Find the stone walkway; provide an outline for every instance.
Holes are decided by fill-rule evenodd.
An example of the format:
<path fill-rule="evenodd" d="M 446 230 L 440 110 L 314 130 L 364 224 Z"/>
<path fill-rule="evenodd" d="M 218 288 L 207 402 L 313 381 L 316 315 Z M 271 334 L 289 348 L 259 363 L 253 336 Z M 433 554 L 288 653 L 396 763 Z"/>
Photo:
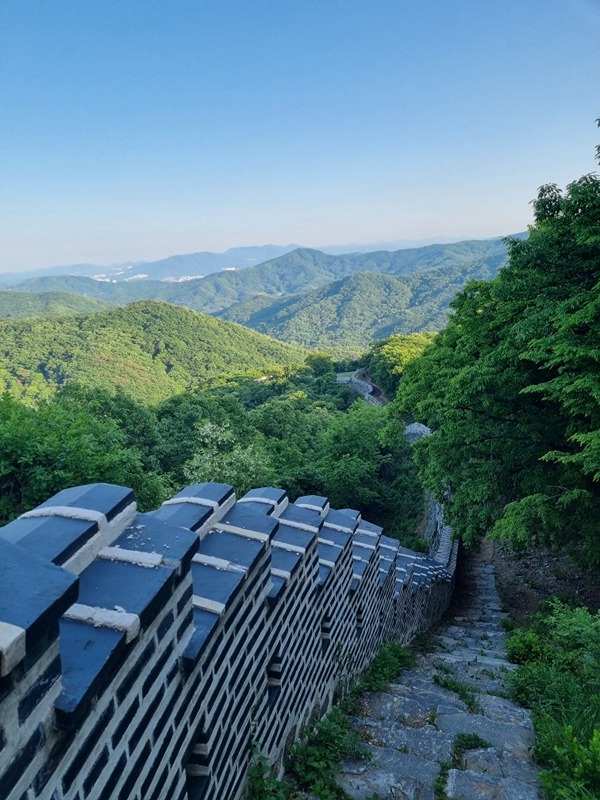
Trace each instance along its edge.
<path fill-rule="evenodd" d="M 493 568 L 483 553 L 467 561 L 465 585 L 471 587 L 469 597 L 453 611 L 434 637 L 434 650 L 418 657 L 417 667 L 403 673 L 400 683 L 390 685 L 388 692 L 364 695 L 362 713 L 354 721 L 372 756 L 371 761 L 345 762 L 338 782 L 353 800 L 443 800 L 535 800 L 539 797 L 536 770 L 529 753 L 533 740 L 533 731 L 528 711 L 517 706 L 507 699 L 504 678 L 513 665 L 506 660 L 501 605 L 496 589 Z M 464 735 L 476 734 L 481 740 Z"/>

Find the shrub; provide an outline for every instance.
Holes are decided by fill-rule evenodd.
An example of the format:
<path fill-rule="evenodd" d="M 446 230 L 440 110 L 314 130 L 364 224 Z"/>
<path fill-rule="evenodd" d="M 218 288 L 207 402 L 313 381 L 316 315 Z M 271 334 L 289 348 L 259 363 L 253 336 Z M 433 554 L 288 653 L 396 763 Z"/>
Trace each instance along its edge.
<path fill-rule="evenodd" d="M 600 614 L 593 615 L 584 607 L 572 607 L 555 598 L 546 603 L 520 628 L 512 633 L 507 644 L 508 655 L 522 666 L 508 678 L 511 693 L 518 702 L 533 709 L 533 720 L 537 736 L 535 754 L 541 765 L 548 768 L 541 773 L 542 784 L 550 800 L 589 800 L 600 796 Z"/>

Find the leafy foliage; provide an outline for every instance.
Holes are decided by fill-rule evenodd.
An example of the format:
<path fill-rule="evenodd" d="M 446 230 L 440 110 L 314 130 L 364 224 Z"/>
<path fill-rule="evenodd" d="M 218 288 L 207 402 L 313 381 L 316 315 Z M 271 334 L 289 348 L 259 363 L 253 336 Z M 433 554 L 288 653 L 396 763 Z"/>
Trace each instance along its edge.
<path fill-rule="evenodd" d="M 341 761 L 348 756 L 358 758 L 364 754 L 358 734 L 350 729 L 350 720 L 337 705 L 331 712 L 311 729 L 306 729 L 304 739 L 293 746 L 288 759 L 286 771 L 298 788 L 314 793 L 323 800 L 334 800 L 344 796 L 334 780 Z"/>
<path fill-rule="evenodd" d="M 541 606 L 538 612 L 527 620 L 525 627 L 515 629 L 508 641 L 508 653 L 511 658 L 522 665 L 510 678 L 511 691 L 516 700 L 533 709 L 533 719 L 537 735 L 536 754 L 541 764 L 548 769 L 542 773 L 542 782 L 551 800 L 564 800 L 597 797 L 600 789 L 600 612 L 593 615 L 583 607 L 571 608 L 555 598 Z"/>
<path fill-rule="evenodd" d="M 407 364 L 422 354 L 427 347 L 435 340 L 436 334 L 432 332 L 416 332 L 408 334 L 394 334 L 388 338 L 372 343 L 362 362 L 374 383 L 382 388 L 389 397 L 393 397 L 396 392 L 403 372 Z"/>
<path fill-rule="evenodd" d="M 471 278 L 488 279 L 494 274 L 486 265 L 470 264 L 466 266 L 448 266 L 397 276 L 362 272 L 353 274 L 314 290 L 298 295 L 270 298 L 262 296 L 233 305 L 218 314 L 220 318 L 238 322 L 284 341 L 307 346 L 333 349 L 337 352 L 359 353 L 375 338 L 386 337 L 395 332 L 405 333 L 424 330 L 438 330 L 446 325 L 448 305 L 455 295 Z"/>
<path fill-rule="evenodd" d="M 535 203 L 536 222 L 527 241 L 509 240 L 509 263 L 492 282 L 471 282 L 452 304 L 454 311 L 449 323 L 423 355 L 406 365 L 392 411 L 398 419 L 408 412 L 434 429 L 434 434 L 418 443 L 415 449 L 425 487 L 446 501 L 448 520 L 468 544 L 489 530 L 521 547 L 540 541 L 554 543 L 569 541 L 571 535 L 588 542 L 588 557 L 598 565 L 600 557 L 596 542 L 600 500 L 597 480 L 600 462 L 599 312 L 600 242 L 598 223 L 600 204 L 600 179 L 588 175 L 568 186 L 564 194 L 554 187 L 542 187 Z"/>
<path fill-rule="evenodd" d="M 43 403 L 36 409 L 29 408 L 13 399 L 6 393 L 0 397 L 0 522 L 5 523 L 19 514 L 46 500 L 51 495 L 68 486 L 93 482 L 109 482 L 134 487 L 141 509 L 157 506 L 164 498 L 164 485 L 159 475 L 144 470 L 139 451 L 126 446 L 125 437 L 113 421 L 97 419 L 90 413 L 75 406 L 67 400 Z"/>
<path fill-rule="evenodd" d="M 296 349 L 242 328 L 192 311 L 154 302 L 141 302 L 132 305 L 86 316 L 73 316 L 54 319 L 16 320 L 0 322 L 0 329 L 3 345 L 0 355 L 0 374 L 5 387 L 18 396 L 36 381 L 42 381 L 43 386 L 56 387 L 73 381 L 83 386 L 110 390 L 120 386 L 131 396 L 150 404 L 159 402 L 188 388 L 195 388 L 239 374 L 259 376 L 282 372 L 283 368 L 302 365 L 305 354 Z"/>
<path fill-rule="evenodd" d="M 378 692 L 385 691 L 391 682 L 398 679 L 403 671 L 414 666 L 415 658 L 411 651 L 397 643 L 391 643 L 383 646 L 362 675 L 357 687 L 359 692 Z"/>
<path fill-rule="evenodd" d="M 67 292 L 49 292 L 41 293 L 6 291 L 0 291 L 0 318 L 37 317 L 51 317 L 69 314 L 85 314 L 106 309 L 106 304 L 98 300 Z"/>

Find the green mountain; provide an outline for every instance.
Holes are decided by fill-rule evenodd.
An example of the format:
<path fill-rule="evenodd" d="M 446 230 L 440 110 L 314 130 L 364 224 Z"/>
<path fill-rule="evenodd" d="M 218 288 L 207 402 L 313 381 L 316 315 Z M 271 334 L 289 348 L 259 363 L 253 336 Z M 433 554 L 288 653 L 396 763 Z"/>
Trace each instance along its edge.
<path fill-rule="evenodd" d="M 384 338 L 393 333 L 405 333 L 424 330 L 439 330 L 446 325 L 448 304 L 470 278 L 487 279 L 493 277 L 493 270 L 486 266 L 460 268 L 451 266 L 396 277 L 374 273 L 357 273 L 301 295 L 277 298 L 259 297 L 239 303 L 218 314 L 219 318 L 237 322 L 285 341 L 311 347 L 324 347 L 354 351 L 361 350 L 374 339 Z"/>
<path fill-rule="evenodd" d="M 41 317 L 49 317 L 73 314 L 85 314 L 106 309 L 106 303 L 96 299 L 69 292 L 55 292 L 36 293 L 9 291 L 0 291 L 0 318 Z"/>
<path fill-rule="evenodd" d="M 121 304 L 143 299 L 161 300 L 208 313 L 217 313 L 239 302 L 264 295 L 274 297 L 310 291 L 331 282 L 358 272 L 371 272 L 398 276 L 426 270 L 457 268 L 474 271 L 485 266 L 494 274 L 506 259 L 506 247 L 501 238 L 430 246 L 392 252 L 357 253 L 342 255 L 330 255 L 317 250 L 301 248 L 266 262 L 241 270 L 214 273 L 202 279 L 173 283 L 144 279 L 117 283 L 103 282 L 80 276 L 58 276 L 29 279 L 16 288 L 32 292 L 63 291 L 73 292 L 107 302 Z"/>
<path fill-rule="evenodd" d="M 282 366 L 298 366 L 303 363 L 305 352 L 236 325 L 168 304 L 147 301 L 84 316 L 69 316 L 52 319 L 0 320 L 0 377 L 5 386 L 25 391 L 33 384 L 36 391 L 45 392 L 45 385 L 59 385 L 71 381 L 90 387 L 113 388 L 118 385 L 134 397 L 150 402 L 157 402 L 186 389 L 204 385 L 238 374 L 261 375 L 280 370 Z"/>
<path fill-rule="evenodd" d="M 146 261 L 128 262 L 106 266 L 83 263 L 29 270 L 24 273 L 0 273 L 0 286 L 12 286 L 21 282 L 26 278 L 46 277 L 59 275 L 86 276 L 90 277 L 102 275 L 107 279 L 118 282 L 129 281 L 135 276 L 142 274 L 151 279 L 160 280 L 171 279 L 175 280 L 189 276 L 203 276 L 226 269 L 243 269 L 276 257 L 297 248 L 298 245 L 265 245 L 261 246 L 238 247 L 219 253 L 205 251 L 175 255 L 156 261 Z"/>

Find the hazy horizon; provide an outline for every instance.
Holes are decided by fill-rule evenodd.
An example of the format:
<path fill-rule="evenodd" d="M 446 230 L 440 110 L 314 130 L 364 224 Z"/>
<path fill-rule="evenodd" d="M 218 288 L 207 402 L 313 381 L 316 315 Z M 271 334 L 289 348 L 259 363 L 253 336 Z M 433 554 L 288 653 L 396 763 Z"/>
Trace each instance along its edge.
<path fill-rule="evenodd" d="M 104 263 L 79 261 L 61 264 L 47 264 L 29 267 L 25 266 L 18 270 L 12 270 L 0 266 L 0 274 L 16 274 L 49 270 L 68 269 L 77 267 L 92 266 L 104 269 L 108 269 L 125 265 L 140 265 L 156 263 L 174 257 L 185 256 L 207 252 L 219 255 L 238 249 L 270 247 L 279 247 L 291 250 L 302 248 L 317 250 L 327 253 L 340 255 L 355 252 L 373 252 L 391 250 L 415 249 L 437 244 L 449 244 L 467 241 L 494 239 L 514 235 L 521 232 L 513 231 L 509 234 L 504 234 L 488 236 L 472 236 L 442 237 L 420 240 L 403 240 L 384 242 L 373 242 L 312 246 L 296 243 L 281 244 L 270 242 L 254 245 L 239 245 L 219 251 L 195 250 L 183 253 L 172 253 L 152 259 L 145 259 L 129 258 L 119 262 Z"/>
<path fill-rule="evenodd" d="M 307 0 L 303 3 L 182 0 L 175 5 L 159 0 L 90 0 L 84 4 L 62 0 L 5 0 L 0 7 L 0 273 L 86 263 L 108 266 L 129 261 L 154 261 L 180 254 L 287 241 L 314 248 L 343 247 L 345 242 L 439 242 L 490 238 L 524 230 L 532 220 L 530 203 L 542 183 L 565 184 L 597 169 L 593 150 L 600 137 L 594 121 L 600 115 L 597 88 L 600 71 L 600 6 L 593 0 L 508 1 L 500 4 L 427 0 L 417 4 L 385 0 Z"/>

